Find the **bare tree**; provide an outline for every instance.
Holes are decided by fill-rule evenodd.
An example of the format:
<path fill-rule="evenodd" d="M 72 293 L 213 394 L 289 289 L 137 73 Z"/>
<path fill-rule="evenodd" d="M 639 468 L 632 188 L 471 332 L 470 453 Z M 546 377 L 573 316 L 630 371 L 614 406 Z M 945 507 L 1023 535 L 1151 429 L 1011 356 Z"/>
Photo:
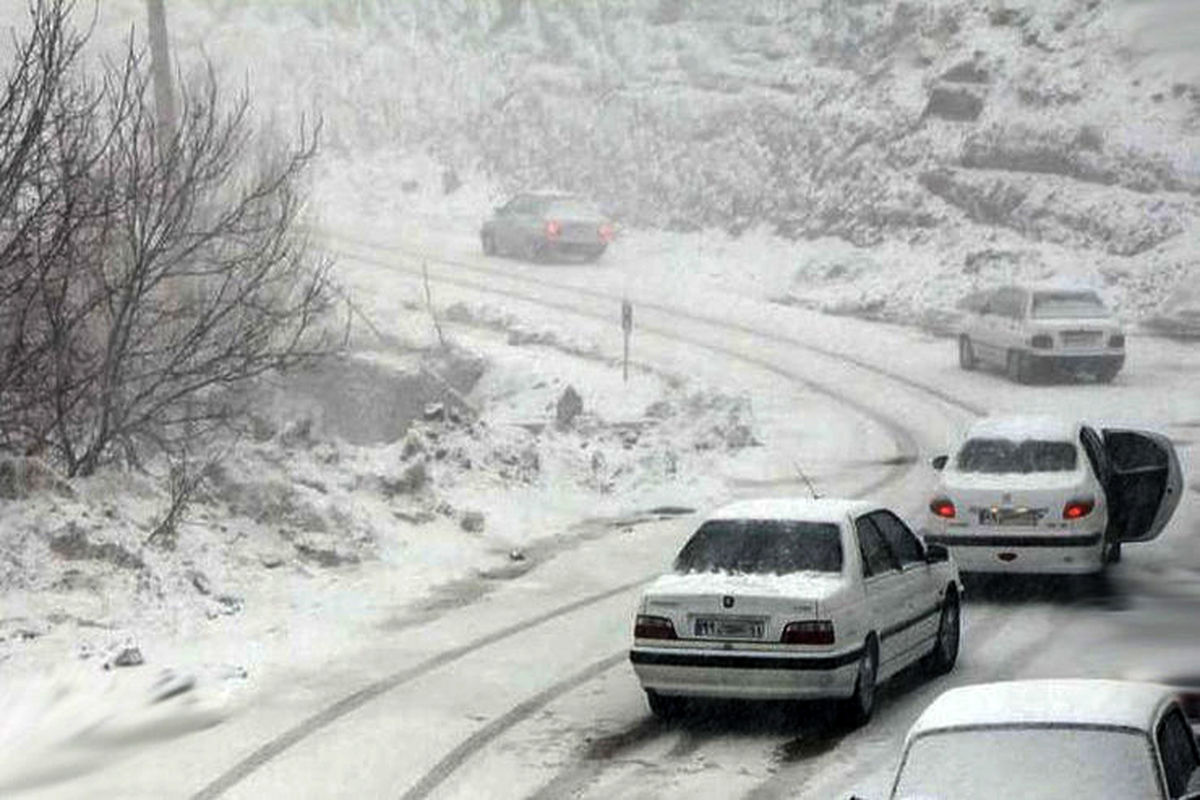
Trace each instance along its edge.
<path fill-rule="evenodd" d="M 148 449 L 157 449 L 185 465 L 198 436 L 236 419 L 241 410 L 228 390 L 269 370 L 286 368 L 329 349 L 318 321 L 328 306 L 328 261 L 313 256 L 301 228 L 304 171 L 316 153 L 319 125 L 302 125 L 291 145 L 253 128 L 247 94 L 226 101 L 211 70 L 181 91 L 176 124 L 165 132 L 154 103 L 151 76 L 131 36 L 126 54 L 97 82 L 81 77 L 74 61 L 86 38 L 68 28 L 71 0 L 33 0 L 31 34 L 22 44 L 0 105 L 0 408 L 0 447 L 53 450 L 69 474 L 89 474 L 114 453 L 136 460 Z"/>

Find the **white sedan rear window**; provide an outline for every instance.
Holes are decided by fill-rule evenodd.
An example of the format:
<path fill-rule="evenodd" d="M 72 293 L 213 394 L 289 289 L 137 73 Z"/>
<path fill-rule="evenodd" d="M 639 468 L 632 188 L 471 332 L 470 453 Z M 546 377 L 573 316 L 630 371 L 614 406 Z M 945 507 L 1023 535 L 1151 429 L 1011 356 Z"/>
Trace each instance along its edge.
<path fill-rule="evenodd" d="M 724 572 L 748 574 L 788 574 L 800 572 L 840 572 L 842 567 L 842 552 L 839 529 L 835 524 L 780 520 L 711 520 L 701 525 L 679 554 L 675 566 L 677 572 Z"/>
<path fill-rule="evenodd" d="M 892 796 L 893 800 L 912 798 L 948 800 L 994 800 L 999 797 L 1027 800 L 1059 800 L 1073 798 L 1124 800 L 1159 796 L 1150 741 L 1145 734 L 1131 730 L 1099 727 L 1017 726 L 938 732 L 916 738 L 907 751 Z"/>
<path fill-rule="evenodd" d="M 1075 471 L 1077 464 L 1077 448 L 1073 443 L 1062 441 L 1026 440 L 1020 442 L 998 438 L 973 438 L 964 443 L 957 455 L 955 465 L 958 472 L 995 474 Z"/>

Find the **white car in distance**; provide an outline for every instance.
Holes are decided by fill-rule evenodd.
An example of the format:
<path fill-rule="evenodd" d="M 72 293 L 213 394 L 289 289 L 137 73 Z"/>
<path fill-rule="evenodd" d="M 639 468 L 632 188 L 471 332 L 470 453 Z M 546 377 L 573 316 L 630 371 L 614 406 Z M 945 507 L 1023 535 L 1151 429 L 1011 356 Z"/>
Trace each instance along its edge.
<path fill-rule="evenodd" d="M 1125 363 L 1125 336 L 1119 322 L 1106 307 L 1096 292 L 1090 289 L 1047 285 L 1043 286 L 1004 286 L 969 297 L 958 341 L 960 367 L 970 371 L 982 363 L 1000 367 L 1014 382 L 1027 383 L 1055 368 L 1073 373 L 1089 373 L 1102 382 L 1112 381 Z"/>
<path fill-rule="evenodd" d="M 890 796 L 891 800 L 991 800 L 998 797 L 1037 800 L 1084 798 L 1099 800 L 1200 800 L 1200 747 L 1172 690 L 1160 685 L 1105 680 L 1069 679 L 1016 681 L 965 686 L 946 691 L 924 711 L 908 732 Z"/>
<path fill-rule="evenodd" d="M 962 572 L 1060 574 L 1097 574 L 1120 557 L 1122 543 L 1148 541 L 1158 536 L 1168 523 L 1182 495 L 1182 475 L 1175 448 L 1165 436 L 1149 431 L 1091 426 L 1082 422 L 1046 416 L 987 417 L 974 423 L 952 453 L 932 460 L 941 475 L 929 505 L 924 541 L 947 546 Z"/>
<path fill-rule="evenodd" d="M 750 699 L 829 699 L 838 701 L 842 718 L 851 725 L 865 723 L 874 711 L 877 684 L 917 661 L 935 675 L 952 669 L 958 654 L 961 618 L 959 573 L 943 547 L 925 545 L 894 512 L 867 501 L 824 499 L 760 499 L 733 503 L 708 516 L 682 548 L 671 573 L 658 578 L 645 591 L 638 608 L 630 658 L 654 714 L 667 718 L 679 712 L 686 697 Z"/>

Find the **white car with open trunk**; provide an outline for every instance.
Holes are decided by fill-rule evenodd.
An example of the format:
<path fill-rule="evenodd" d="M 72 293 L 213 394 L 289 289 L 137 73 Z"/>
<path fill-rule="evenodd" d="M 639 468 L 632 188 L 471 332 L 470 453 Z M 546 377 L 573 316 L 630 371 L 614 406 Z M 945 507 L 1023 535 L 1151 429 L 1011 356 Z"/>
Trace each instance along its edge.
<path fill-rule="evenodd" d="M 1148 431 L 1090 425 L 1083 422 L 1046 416 L 987 417 L 973 424 L 951 454 L 934 458 L 934 466 L 942 472 L 930 503 L 925 541 L 947 546 L 962 572 L 1087 574 L 1102 572 L 1107 564 L 1119 559 L 1123 542 L 1143 542 L 1157 537 L 1169 522 L 1182 494 L 1182 475 L 1175 448 L 1164 435 Z"/>
<path fill-rule="evenodd" d="M 890 796 L 894 800 L 1021 798 L 1025 800 L 1058 800 L 1066 798 L 1183 800 L 1200 799 L 1200 748 L 1172 689 L 1154 684 L 1088 679 L 1014 681 L 965 686 L 946 691 L 924 711 L 908 732 Z"/>
<path fill-rule="evenodd" d="M 672 571 L 647 587 L 637 611 L 631 660 L 656 716 L 677 714 L 685 697 L 708 697 L 751 699 L 836 699 L 849 723 L 863 723 L 873 714 L 876 684 L 917 661 L 936 674 L 951 670 L 957 657 L 961 625 L 959 573 L 943 547 L 925 545 L 896 514 L 880 505 L 864 501 L 824 499 L 763 499 L 737 502 L 719 509 L 703 522 L 680 551 Z"/>

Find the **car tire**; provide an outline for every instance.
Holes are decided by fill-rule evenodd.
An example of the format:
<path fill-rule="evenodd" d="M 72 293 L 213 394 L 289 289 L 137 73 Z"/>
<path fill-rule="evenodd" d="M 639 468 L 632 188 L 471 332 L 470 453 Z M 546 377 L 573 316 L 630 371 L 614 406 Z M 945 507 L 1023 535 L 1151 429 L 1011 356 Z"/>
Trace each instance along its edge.
<path fill-rule="evenodd" d="M 1120 368 L 1106 367 L 1102 367 L 1096 375 L 1097 382 L 1105 384 L 1111 383 L 1113 381 L 1120 370 Z"/>
<path fill-rule="evenodd" d="M 685 698 L 662 695 L 653 690 L 646 690 L 647 703 L 652 713 L 656 718 L 666 721 L 678 718 L 682 713 L 686 704 Z"/>
<path fill-rule="evenodd" d="M 960 368 L 966 371 L 970 371 L 975 369 L 977 365 L 977 360 L 974 353 L 973 346 L 969 337 L 964 335 L 959 337 L 958 343 L 959 347 L 959 362 Z"/>
<path fill-rule="evenodd" d="M 498 254 L 494 235 L 490 233 L 482 233 L 481 238 L 482 250 L 485 255 L 492 256 Z"/>
<path fill-rule="evenodd" d="M 601 245 L 589 250 L 585 256 L 585 260 L 589 262 L 593 262 L 597 260 L 606 252 L 606 245 Z"/>
<path fill-rule="evenodd" d="M 544 241 L 532 237 L 529 241 L 525 249 L 525 254 L 528 261 L 538 263 L 542 263 L 546 261 L 548 256 L 548 246 Z"/>
<path fill-rule="evenodd" d="M 1030 370 L 1027 356 L 1023 352 L 1016 350 L 1010 350 L 1007 355 L 1006 366 L 1006 373 L 1013 382 L 1020 384 L 1027 384 L 1030 380 Z"/>
<path fill-rule="evenodd" d="M 840 701 L 838 708 L 838 719 L 843 726 L 850 729 L 858 728 L 867 723 L 873 715 L 876 702 L 878 667 L 879 663 L 878 648 L 874 635 L 865 642 L 862 655 L 859 661 L 853 694 L 847 699 Z"/>
<path fill-rule="evenodd" d="M 1109 543 L 1104 555 L 1104 563 L 1107 565 L 1119 563 L 1122 557 L 1122 545 L 1120 541 Z"/>
<path fill-rule="evenodd" d="M 926 656 L 923 666 L 930 675 L 944 675 L 952 670 L 957 660 L 961 639 L 961 605 L 956 591 L 952 586 L 947 591 L 940 613 L 938 632 L 933 650 Z"/>

